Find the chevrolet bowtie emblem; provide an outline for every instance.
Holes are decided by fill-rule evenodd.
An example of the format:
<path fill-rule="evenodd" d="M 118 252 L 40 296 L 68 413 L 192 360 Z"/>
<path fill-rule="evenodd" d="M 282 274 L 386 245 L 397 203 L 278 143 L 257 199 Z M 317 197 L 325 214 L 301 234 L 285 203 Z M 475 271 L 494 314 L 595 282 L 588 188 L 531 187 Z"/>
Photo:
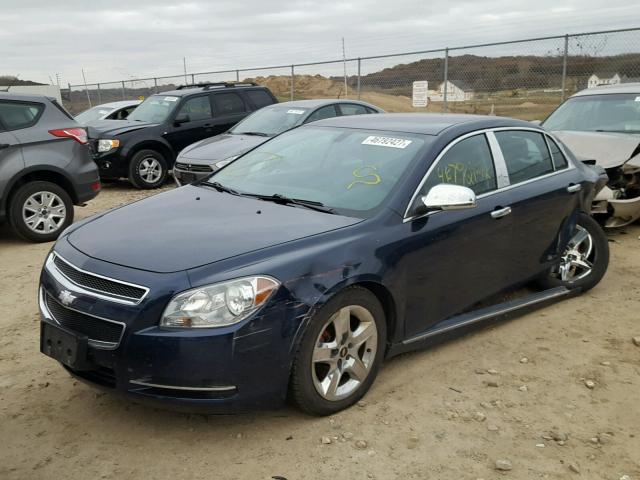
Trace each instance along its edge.
<path fill-rule="evenodd" d="M 63 290 L 59 293 L 58 297 L 61 303 L 66 306 L 70 306 L 77 297 L 67 290 Z"/>

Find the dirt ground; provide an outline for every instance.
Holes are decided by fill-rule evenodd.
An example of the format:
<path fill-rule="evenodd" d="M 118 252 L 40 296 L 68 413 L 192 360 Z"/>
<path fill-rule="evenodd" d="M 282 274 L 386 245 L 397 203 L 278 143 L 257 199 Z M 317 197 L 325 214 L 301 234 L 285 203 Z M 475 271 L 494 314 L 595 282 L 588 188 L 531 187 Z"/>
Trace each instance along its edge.
<path fill-rule="evenodd" d="M 611 266 L 602 283 L 591 292 L 428 350 L 398 357 L 387 362 L 363 403 L 330 418 L 309 418 L 293 408 L 231 416 L 190 415 L 151 409 L 93 389 L 72 379 L 61 367 L 38 351 L 39 327 L 36 293 L 38 274 L 51 244 L 28 244 L 17 239 L 7 227 L 0 227 L 0 432 L 0 479 L 243 479 L 451 479 L 640 479 L 640 348 L 631 342 L 640 332 L 640 225 L 611 237 Z M 120 184 L 108 186 L 89 206 L 77 209 L 77 219 L 148 195 Z M 511 471 L 495 470 L 497 460 L 510 461 Z M 596 384 L 587 389 L 586 379 Z"/>

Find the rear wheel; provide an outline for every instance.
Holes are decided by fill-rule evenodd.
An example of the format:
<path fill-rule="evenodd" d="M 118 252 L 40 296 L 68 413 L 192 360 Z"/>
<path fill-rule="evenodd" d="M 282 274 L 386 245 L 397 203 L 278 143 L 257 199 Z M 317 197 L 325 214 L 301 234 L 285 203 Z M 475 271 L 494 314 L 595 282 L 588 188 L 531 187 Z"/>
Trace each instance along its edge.
<path fill-rule="evenodd" d="M 68 193 L 62 188 L 54 183 L 43 181 L 34 181 L 21 186 L 10 201 L 10 223 L 18 234 L 24 239 L 35 242 L 46 242 L 55 240 L 66 227 L 72 223 L 74 215 L 73 203 Z"/>
<path fill-rule="evenodd" d="M 130 162 L 129 167 L 129 173 L 128 177 L 131 183 L 138 188 L 143 189 L 152 189 L 160 187 L 165 181 L 168 173 L 167 162 L 163 155 L 154 150 L 145 149 L 135 153 Z"/>
<path fill-rule="evenodd" d="M 305 333 L 294 362 L 291 381 L 291 387 L 294 400 L 302 410 L 315 415 L 327 415 L 337 412 L 354 404 L 365 394 L 374 381 L 383 358 L 386 339 L 386 323 L 383 309 L 376 297 L 366 289 L 358 287 L 351 287 L 333 298 L 313 316 Z"/>
<path fill-rule="evenodd" d="M 549 272 L 540 282 L 544 288 L 551 288 L 559 286 L 564 286 L 568 288 L 579 288 L 586 291 L 597 285 L 604 275 L 607 269 L 609 261 L 609 250 L 607 238 L 599 224 L 590 216 L 586 214 L 580 214 L 571 239 L 561 257 L 560 263 Z"/>

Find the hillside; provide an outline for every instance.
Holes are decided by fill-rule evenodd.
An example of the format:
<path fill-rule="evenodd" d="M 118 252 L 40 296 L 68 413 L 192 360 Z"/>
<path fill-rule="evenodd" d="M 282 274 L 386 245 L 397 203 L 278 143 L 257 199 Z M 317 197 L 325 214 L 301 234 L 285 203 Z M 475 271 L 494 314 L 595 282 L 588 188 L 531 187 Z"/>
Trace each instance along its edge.
<path fill-rule="evenodd" d="M 0 86 L 24 86 L 42 85 L 44 84 L 28 80 L 22 80 L 18 79 L 14 76 L 8 75 L 0 75 Z"/>

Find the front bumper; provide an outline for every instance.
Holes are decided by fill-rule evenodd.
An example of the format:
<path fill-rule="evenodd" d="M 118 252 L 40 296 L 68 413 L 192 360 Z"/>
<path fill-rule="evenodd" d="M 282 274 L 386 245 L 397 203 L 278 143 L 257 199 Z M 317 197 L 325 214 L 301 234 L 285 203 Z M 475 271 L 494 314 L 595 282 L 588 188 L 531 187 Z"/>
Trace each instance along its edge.
<path fill-rule="evenodd" d="M 90 338 L 80 367 L 64 365 L 72 375 L 94 386 L 138 399 L 182 409 L 215 413 L 226 413 L 241 410 L 273 407 L 283 402 L 286 395 L 293 342 L 296 329 L 290 326 L 305 315 L 289 306 L 293 303 L 281 297 L 287 294 L 282 291 L 258 314 L 237 325 L 213 329 L 160 329 L 157 324 L 161 314 L 173 293 L 148 277 L 149 295 L 137 305 L 115 303 L 91 295 L 54 269 L 47 267 L 42 271 L 40 293 L 41 322 L 69 329 L 70 324 L 55 316 L 47 305 L 47 299 L 60 304 L 61 292 L 69 292 L 74 298 L 71 305 L 62 306 L 81 313 L 90 323 L 103 318 L 123 324 L 122 336 L 115 345 L 101 345 Z M 68 261 L 86 271 L 99 272 L 112 278 L 126 278 L 126 267 L 109 267 L 108 271 L 100 262 L 69 251 L 70 246 L 63 254 Z M 172 274 L 171 282 L 178 285 L 186 280 L 186 276 Z M 142 283 L 139 276 L 134 283 Z"/>

